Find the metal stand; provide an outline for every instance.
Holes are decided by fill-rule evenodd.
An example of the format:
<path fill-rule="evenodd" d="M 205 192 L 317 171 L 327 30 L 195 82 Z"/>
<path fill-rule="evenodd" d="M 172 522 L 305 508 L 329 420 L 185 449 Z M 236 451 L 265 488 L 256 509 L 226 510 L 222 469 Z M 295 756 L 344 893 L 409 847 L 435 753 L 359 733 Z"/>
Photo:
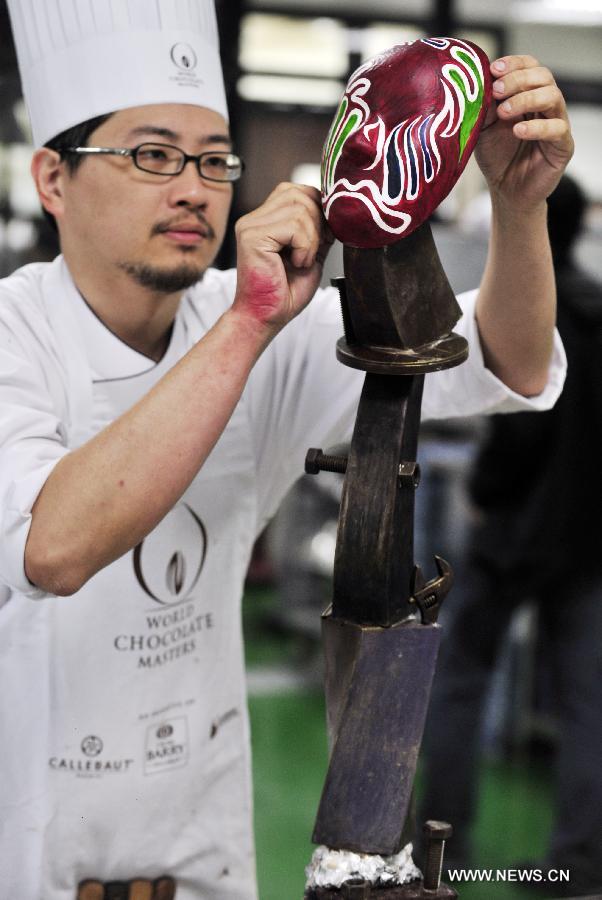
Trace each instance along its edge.
<path fill-rule="evenodd" d="M 348 458 L 326 456 L 318 449 L 308 451 L 306 471 L 345 471 L 335 561 L 332 606 L 322 619 L 326 666 L 326 696 L 331 757 L 312 839 L 331 848 L 383 855 L 396 854 L 412 838 L 408 812 L 439 642 L 438 610 L 453 581 L 450 565 L 436 557 L 438 576 L 426 583 L 413 558 L 414 492 L 421 478 L 416 458 L 424 375 L 462 362 L 468 354 L 465 340 L 450 332 L 461 313 L 440 263 L 428 223 L 402 241 L 373 251 L 344 247 L 345 278 L 336 280 L 341 296 L 345 335 L 337 344 L 337 358 L 344 364 L 367 372 Z M 432 870 L 423 882 L 393 887 L 346 882 L 341 889 L 319 888 L 305 897 L 326 900 L 337 897 L 388 898 L 455 897 L 457 893 L 440 884 L 441 858 L 436 879 Z"/>
<path fill-rule="evenodd" d="M 360 900 L 451 900 L 458 897 L 457 892 L 442 883 L 437 890 L 426 890 L 421 882 L 415 882 L 405 885 L 390 887 L 376 887 L 359 880 L 352 880 L 345 883 L 341 889 L 318 888 L 307 892 L 305 896 L 306 900 Z"/>

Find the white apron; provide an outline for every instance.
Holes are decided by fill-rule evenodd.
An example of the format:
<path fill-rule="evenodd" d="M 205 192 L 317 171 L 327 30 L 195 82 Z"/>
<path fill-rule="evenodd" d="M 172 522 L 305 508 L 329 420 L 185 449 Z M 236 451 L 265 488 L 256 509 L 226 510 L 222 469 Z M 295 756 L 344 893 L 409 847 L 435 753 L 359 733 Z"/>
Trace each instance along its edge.
<path fill-rule="evenodd" d="M 180 501 L 140 546 L 97 574 L 75 596 L 51 598 L 40 603 L 14 597 L 6 610 L 14 619 L 15 635 L 34 634 L 27 666 L 35 694 L 23 722 L 22 746 L 45 739 L 44 767 L 31 771 L 28 850 L 19 900 L 74 900 L 77 882 L 85 878 L 108 880 L 171 875 L 177 882 L 176 900 L 251 900 L 256 896 L 249 768 L 249 743 L 240 616 L 240 593 L 252 545 L 256 521 L 254 473 L 246 413 L 241 403 L 207 463 Z M 78 446 L 141 398 L 194 342 L 179 315 L 166 357 L 156 366 L 146 359 L 146 371 L 81 386 L 70 431 L 70 446 Z M 130 356 L 133 370 L 143 358 L 122 346 L 116 350 Z M 69 354 L 82 351 L 69 342 Z M 108 343 L 118 341 L 106 331 Z"/>

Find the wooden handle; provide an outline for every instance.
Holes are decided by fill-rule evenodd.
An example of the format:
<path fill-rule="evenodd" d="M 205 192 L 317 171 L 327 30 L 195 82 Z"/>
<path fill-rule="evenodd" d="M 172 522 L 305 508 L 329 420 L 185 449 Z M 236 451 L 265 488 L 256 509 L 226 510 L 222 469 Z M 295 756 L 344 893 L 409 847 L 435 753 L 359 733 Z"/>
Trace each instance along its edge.
<path fill-rule="evenodd" d="M 176 884 L 173 878 L 168 876 L 164 876 L 157 879 L 154 883 L 154 887 L 153 900 L 174 900 L 176 892 Z"/>
<path fill-rule="evenodd" d="M 127 882 L 111 882 L 103 883 L 99 881 L 87 879 L 78 885 L 77 900 L 174 900 L 176 891 L 176 884 L 173 878 L 165 875 L 153 881 L 146 879 L 137 878 Z"/>
<path fill-rule="evenodd" d="M 133 879 L 130 883 L 129 900 L 153 900 L 154 894 L 153 884 L 150 880 L 142 879 Z"/>
<path fill-rule="evenodd" d="M 86 880 L 81 882 L 78 887 L 77 900 L 104 900 L 104 886 L 100 881 Z"/>

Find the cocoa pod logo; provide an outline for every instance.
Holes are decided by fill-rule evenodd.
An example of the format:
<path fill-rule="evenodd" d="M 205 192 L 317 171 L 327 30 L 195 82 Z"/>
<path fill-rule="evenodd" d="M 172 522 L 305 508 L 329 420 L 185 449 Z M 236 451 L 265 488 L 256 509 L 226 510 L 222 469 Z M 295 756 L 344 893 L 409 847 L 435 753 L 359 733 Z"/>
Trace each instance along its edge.
<path fill-rule="evenodd" d="M 197 64 L 197 57 L 193 48 L 189 45 L 185 43 L 177 43 L 171 48 L 170 55 L 173 62 L 178 68 L 186 70 L 194 69 Z"/>
<path fill-rule="evenodd" d="M 176 551 L 171 558 L 167 568 L 166 579 L 167 586 L 171 593 L 177 596 L 181 591 L 185 581 L 186 563 L 183 555 L 180 551 Z"/>
<path fill-rule="evenodd" d="M 198 581 L 204 566 L 207 547 L 207 534 L 202 521 L 188 504 L 181 503 L 172 509 L 157 527 L 133 551 L 133 566 L 137 581 L 147 595 L 162 605 L 169 605 L 183 600 L 190 596 Z"/>

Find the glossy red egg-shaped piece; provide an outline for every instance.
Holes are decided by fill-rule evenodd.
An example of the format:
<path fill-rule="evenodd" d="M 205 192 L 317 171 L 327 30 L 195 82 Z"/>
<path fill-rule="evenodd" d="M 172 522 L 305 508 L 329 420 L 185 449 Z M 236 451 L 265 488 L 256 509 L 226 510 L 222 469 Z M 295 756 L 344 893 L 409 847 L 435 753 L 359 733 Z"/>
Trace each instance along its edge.
<path fill-rule="evenodd" d="M 396 241 L 412 232 L 430 216 L 458 180 L 474 148 L 491 100 L 491 78 L 488 58 L 482 50 L 471 42 L 455 38 L 425 38 L 394 47 L 363 64 L 351 77 L 325 143 L 322 159 L 322 202 L 325 215 L 336 237 L 347 245 L 358 247 L 379 247 Z"/>

